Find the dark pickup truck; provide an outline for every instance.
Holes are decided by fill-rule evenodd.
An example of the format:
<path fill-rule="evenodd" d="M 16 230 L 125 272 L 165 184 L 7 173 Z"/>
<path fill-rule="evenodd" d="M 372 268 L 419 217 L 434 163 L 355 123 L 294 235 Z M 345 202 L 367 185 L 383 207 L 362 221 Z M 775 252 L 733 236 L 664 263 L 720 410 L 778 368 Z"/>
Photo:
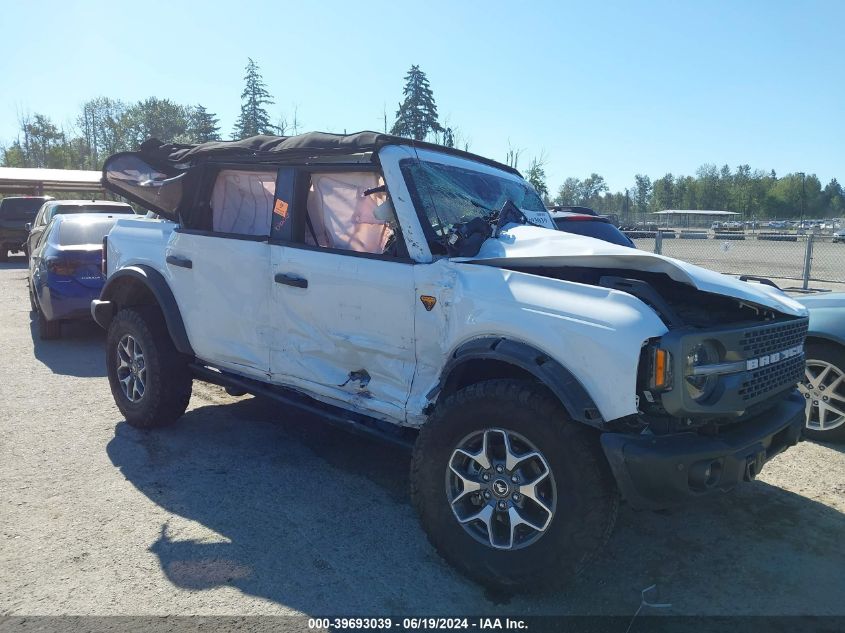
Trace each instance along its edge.
<path fill-rule="evenodd" d="M 27 223 L 31 223 L 42 204 L 52 198 L 48 196 L 27 196 L 23 197 L 7 197 L 0 200 L 0 262 L 7 262 L 9 251 L 15 252 L 23 250 L 28 234 Z"/>

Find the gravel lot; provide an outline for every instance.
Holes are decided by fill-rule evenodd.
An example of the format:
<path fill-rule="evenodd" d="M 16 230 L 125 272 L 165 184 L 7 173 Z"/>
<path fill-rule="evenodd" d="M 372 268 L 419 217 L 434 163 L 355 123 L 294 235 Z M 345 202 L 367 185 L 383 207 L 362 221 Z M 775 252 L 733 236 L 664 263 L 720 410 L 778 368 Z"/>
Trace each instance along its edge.
<path fill-rule="evenodd" d="M 216 387 L 196 382 L 190 410 L 179 424 L 166 430 L 144 433 L 128 427 L 114 406 L 103 371 L 103 334 L 93 323 L 68 327 L 61 341 L 42 342 L 33 334 L 22 257 L 0 268 L 0 615 L 333 614 L 343 615 L 474 614 L 634 614 L 643 588 L 657 584 L 656 600 L 672 604 L 672 614 L 845 614 L 845 448 L 805 442 L 768 465 L 759 480 L 727 496 L 664 513 L 621 511 L 615 535 L 601 559 L 564 593 L 534 597 L 493 597 L 452 571 L 428 545 L 408 500 L 408 454 L 327 428 L 317 420 L 253 397 L 231 398 Z"/>

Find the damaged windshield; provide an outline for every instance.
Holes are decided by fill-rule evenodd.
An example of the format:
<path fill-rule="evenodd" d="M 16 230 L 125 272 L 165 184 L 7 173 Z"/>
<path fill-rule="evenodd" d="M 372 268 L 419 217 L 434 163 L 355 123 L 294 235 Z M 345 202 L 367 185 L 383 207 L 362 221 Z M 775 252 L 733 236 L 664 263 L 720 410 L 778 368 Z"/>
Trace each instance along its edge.
<path fill-rule="evenodd" d="M 476 218 L 495 221 L 495 215 L 508 200 L 523 211 L 546 212 L 546 208 L 536 191 L 525 181 L 466 168 L 426 161 L 408 160 L 401 163 L 402 171 L 411 191 L 415 196 L 415 203 L 425 216 L 436 238 L 444 240 L 456 225 L 466 224 Z"/>

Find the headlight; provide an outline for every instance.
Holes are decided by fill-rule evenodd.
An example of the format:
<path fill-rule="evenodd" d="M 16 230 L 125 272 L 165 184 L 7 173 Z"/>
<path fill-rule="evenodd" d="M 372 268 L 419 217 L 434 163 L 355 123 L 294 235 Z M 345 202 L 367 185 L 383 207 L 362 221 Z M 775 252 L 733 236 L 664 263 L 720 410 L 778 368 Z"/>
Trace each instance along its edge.
<path fill-rule="evenodd" d="M 714 373 L 701 373 L 694 371 L 698 368 L 717 365 L 721 359 L 717 347 L 709 341 L 705 341 L 696 345 L 688 354 L 686 358 L 686 374 L 685 378 L 688 391 L 693 399 L 700 402 L 707 399 L 713 392 L 718 382 L 718 375 Z"/>

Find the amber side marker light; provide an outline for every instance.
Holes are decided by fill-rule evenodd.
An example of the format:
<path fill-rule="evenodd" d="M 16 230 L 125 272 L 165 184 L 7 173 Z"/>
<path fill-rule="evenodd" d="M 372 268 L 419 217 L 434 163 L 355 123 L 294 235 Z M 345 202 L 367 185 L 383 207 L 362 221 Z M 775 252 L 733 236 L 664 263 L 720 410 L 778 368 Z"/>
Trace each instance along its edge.
<path fill-rule="evenodd" d="M 421 295 L 420 299 L 424 306 L 427 311 L 431 311 L 436 303 L 436 298 L 432 296 L 426 295 Z"/>
<path fill-rule="evenodd" d="M 668 353 L 664 350 L 659 348 L 655 350 L 653 367 L 654 366 L 653 384 L 655 388 L 663 388 L 667 386 Z"/>

